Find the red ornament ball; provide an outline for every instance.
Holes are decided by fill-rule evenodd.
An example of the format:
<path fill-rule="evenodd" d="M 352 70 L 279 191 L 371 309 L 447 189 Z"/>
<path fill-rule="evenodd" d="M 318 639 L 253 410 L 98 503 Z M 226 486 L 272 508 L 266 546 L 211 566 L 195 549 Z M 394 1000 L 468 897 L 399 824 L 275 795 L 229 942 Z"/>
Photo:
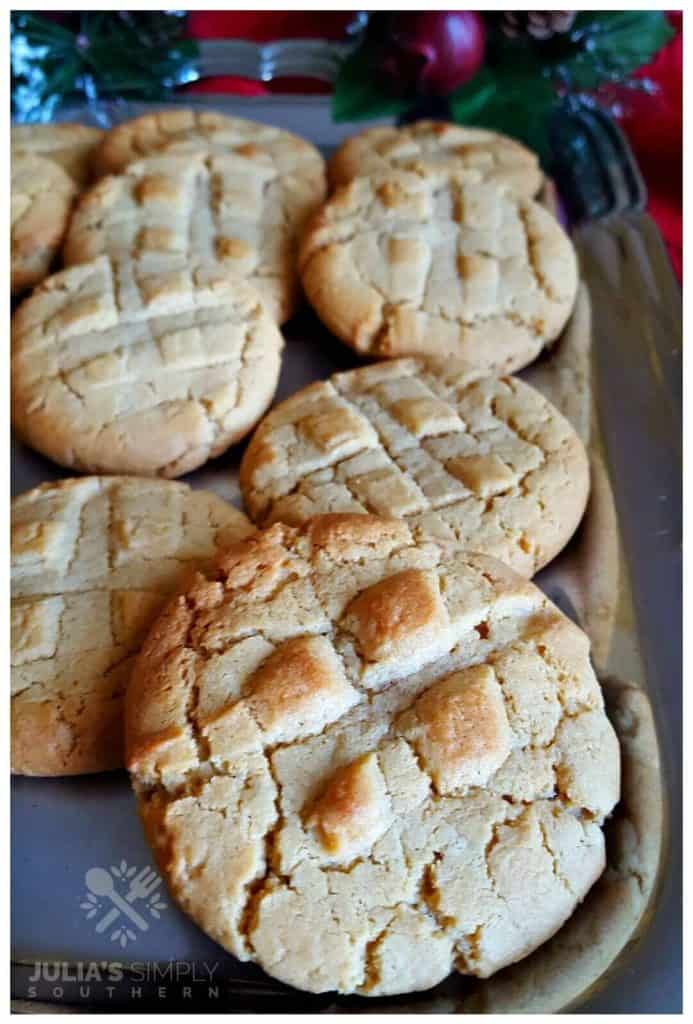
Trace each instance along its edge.
<path fill-rule="evenodd" d="M 426 95 L 446 95 L 470 80 L 480 68 L 484 60 L 485 31 L 482 17 L 477 12 L 448 11 L 397 13 L 391 18 L 383 44 L 380 66 L 381 75 L 392 90 L 400 94 L 413 91 Z"/>

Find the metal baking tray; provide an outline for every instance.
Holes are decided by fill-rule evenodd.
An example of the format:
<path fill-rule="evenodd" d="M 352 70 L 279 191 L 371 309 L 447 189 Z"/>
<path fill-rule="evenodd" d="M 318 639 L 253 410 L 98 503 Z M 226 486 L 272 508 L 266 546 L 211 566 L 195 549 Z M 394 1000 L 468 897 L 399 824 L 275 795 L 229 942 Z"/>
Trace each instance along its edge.
<path fill-rule="evenodd" d="M 453 976 L 432 992 L 392 1000 L 305 995 L 276 983 L 252 965 L 240 964 L 204 935 L 169 899 L 163 886 L 152 893 L 151 901 L 163 905 L 131 942 L 118 927 L 97 928 L 102 916 L 90 913 L 84 874 L 93 866 L 109 869 L 115 879 L 138 876 L 152 864 L 125 772 L 52 780 L 12 778 L 11 904 L 12 994 L 16 1010 L 181 1010 L 307 1012 L 433 1012 L 579 1008 L 581 1012 L 676 1012 L 681 1010 L 681 520 L 680 398 L 671 380 L 662 375 L 656 345 L 676 346 L 676 315 L 660 321 L 661 335 L 653 340 L 642 325 L 649 323 L 643 303 L 662 306 L 655 266 L 662 255 L 641 250 L 619 224 L 579 238 L 584 275 L 595 299 L 593 372 L 599 434 L 620 526 L 618 536 L 624 559 L 618 614 L 608 671 L 643 687 L 651 698 L 661 753 L 666 815 L 660 825 L 666 844 L 653 897 L 637 928 L 602 971 L 586 970 L 584 985 L 560 1005 L 545 1005 L 517 990 L 516 972 L 535 972 L 534 957 L 511 969 L 491 1002 L 478 996 L 474 980 Z M 332 123 L 325 97 L 242 98 L 210 95 L 184 102 L 262 121 L 300 133 L 327 153 L 361 125 Z M 309 382 L 357 364 L 354 354 L 331 336 L 305 307 L 285 328 L 286 348 L 277 400 Z M 576 614 L 565 580 L 584 574 L 585 537 L 580 535 L 537 581 L 569 614 Z M 12 439 L 12 494 L 69 474 Z M 194 486 L 210 488 L 240 507 L 237 474 L 241 445 L 185 479 Z M 147 103 L 105 108 L 106 117 L 118 121 L 148 109 Z M 96 123 L 91 110 L 65 110 L 60 119 Z M 600 918 L 587 934 L 597 943 Z M 579 911 L 581 927 L 589 912 L 587 901 Z M 546 372 L 541 364 L 527 375 Z"/>

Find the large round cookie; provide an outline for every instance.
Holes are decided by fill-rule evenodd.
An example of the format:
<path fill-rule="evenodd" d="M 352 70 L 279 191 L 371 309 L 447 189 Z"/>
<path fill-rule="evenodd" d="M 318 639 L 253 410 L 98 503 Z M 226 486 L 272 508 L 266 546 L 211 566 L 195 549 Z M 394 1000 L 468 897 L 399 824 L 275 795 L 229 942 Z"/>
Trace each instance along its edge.
<path fill-rule="evenodd" d="M 11 148 L 13 157 L 24 156 L 39 156 L 48 158 L 60 165 L 79 187 L 86 185 L 91 176 L 92 153 L 104 134 L 103 130 L 94 127 L 73 123 L 32 124 L 13 125 L 11 129 Z"/>
<path fill-rule="evenodd" d="M 329 178 L 333 187 L 345 184 L 355 178 L 394 169 L 406 169 L 419 166 L 477 172 L 483 180 L 505 186 L 514 196 L 530 199 L 539 192 L 543 182 L 543 175 L 536 155 L 514 139 L 488 130 L 437 121 L 421 120 L 405 126 L 380 126 L 369 128 L 345 140 L 329 160 Z"/>
<path fill-rule="evenodd" d="M 461 551 L 456 545 L 418 544 L 403 521 L 339 515 L 320 517 L 297 529 L 279 524 L 233 547 L 165 609 L 142 647 L 126 696 L 126 755 L 148 837 L 175 898 L 209 935 L 242 960 L 254 960 L 273 976 L 304 990 L 384 995 L 429 988 L 453 970 L 484 977 L 531 952 L 561 927 L 604 868 L 603 822 L 619 795 L 619 751 L 590 662 L 588 639 L 533 586 L 493 559 Z"/>
<path fill-rule="evenodd" d="M 385 362 L 342 373 L 303 389 L 272 409 L 258 427 L 245 452 L 241 466 L 240 485 L 249 515 L 262 526 L 279 520 L 293 525 L 324 512 L 367 512 L 404 518 L 415 535 L 455 540 L 470 549 L 497 557 L 528 578 L 563 549 L 582 518 L 589 490 L 589 466 L 584 446 L 568 421 L 536 390 L 516 378 L 480 377 L 458 365 L 408 359 Z"/>
<path fill-rule="evenodd" d="M 310 183 L 316 192 L 325 192 L 325 163 L 317 148 L 302 138 L 282 129 L 237 117 L 227 116 L 216 112 L 187 109 L 170 109 L 147 114 L 115 126 L 105 136 L 95 155 L 95 168 L 100 175 L 121 173 L 131 162 L 165 151 L 189 153 L 202 150 L 219 154 L 234 155 L 239 163 L 252 167 L 267 169 L 273 167 L 285 178 Z"/>
<path fill-rule="evenodd" d="M 73 181 L 62 168 L 50 160 L 33 156 L 13 156 L 11 162 L 11 293 L 16 295 L 33 286 L 47 275 L 64 237 L 77 189 Z"/>
<path fill-rule="evenodd" d="M 218 544 L 227 545 L 253 532 L 246 518 L 212 493 L 191 490 L 183 484 L 118 477 L 88 477 L 45 484 L 15 499 L 12 504 L 12 573 L 11 763 L 14 773 L 34 775 L 63 775 L 111 769 L 122 765 L 122 706 L 124 690 L 136 651 L 161 606 L 190 569 L 213 556 Z"/>
<path fill-rule="evenodd" d="M 105 256 L 50 277 L 19 307 L 13 318 L 12 387 L 13 425 L 27 443 L 58 463 L 84 471 L 175 477 L 194 469 L 247 434 L 271 402 L 277 383 L 283 339 L 275 323 L 264 309 L 255 290 L 217 264 L 204 264 L 192 269 L 156 271 L 127 260 L 111 263 Z"/>
<path fill-rule="evenodd" d="M 338 337 L 359 352 L 380 357 L 428 354 L 455 354 L 482 369 L 509 372 L 525 366 L 559 335 L 571 312 L 579 282 L 573 246 L 555 219 L 533 200 L 517 200 L 490 183 L 471 183 L 462 173 L 394 171 L 357 179 L 337 190 L 308 225 L 301 244 L 300 271 L 306 294 L 321 319 Z"/>
<path fill-rule="evenodd" d="M 299 233 L 324 196 L 308 178 L 285 179 L 276 164 L 255 164 L 233 154 L 213 155 L 197 152 L 184 155 L 159 155 L 131 164 L 122 174 L 102 179 L 81 197 L 71 220 L 63 251 L 65 265 L 85 262 L 103 254 L 119 259 L 156 260 L 160 266 L 184 267 L 191 261 L 215 259 L 254 284 L 279 323 L 290 317 L 298 300 L 299 286 L 296 264 Z"/>

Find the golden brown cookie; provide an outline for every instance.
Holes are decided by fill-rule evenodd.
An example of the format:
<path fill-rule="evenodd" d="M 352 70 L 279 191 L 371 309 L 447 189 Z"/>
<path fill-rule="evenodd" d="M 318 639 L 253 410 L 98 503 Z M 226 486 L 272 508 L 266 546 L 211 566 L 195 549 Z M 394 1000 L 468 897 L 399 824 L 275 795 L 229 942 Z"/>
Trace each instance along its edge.
<path fill-rule="evenodd" d="M 20 156 L 36 156 L 48 158 L 62 167 L 78 186 L 84 187 L 91 178 L 92 154 L 105 133 L 98 128 L 74 123 L 14 124 L 11 129 L 11 147 L 13 159 Z"/>
<path fill-rule="evenodd" d="M 332 187 L 345 184 L 355 178 L 385 171 L 429 167 L 435 170 L 474 171 L 483 179 L 503 186 L 518 198 L 533 198 L 539 191 L 544 180 L 537 155 L 510 137 L 483 129 L 438 121 L 421 120 L 404 126 L 378 126 L 367 129 L 345 140 L 329 160 L 329 176 Z"/>
<path fill-rule="evenodd" d="M 303 138 L 273 126 L 237 117 L 227 116 L 216 112 L 187 109 L 167 109 L 144 115 L 115 126 L 105 136 L 95 155 L 95 170 L 101 175 L 120 173 L 132 162 L 164 151 L 190 153 L 198 151 L 234 156 L 249 167 L 268 169 L 274 167 L 285 179 L 309 182 L 316 193 L 325 193 L 325 163 L 317 148 Z"/>
<path fill-rule="evenodd" d="M 12 386 L 13 424 L 24 441 L 58 463 L 87 472 L 128 473 L 174 477 L 193 470 L 246 435 L 272 401 L 279 373 L 283 338 L 254 289 L 216 262 L 174 271 L 124 260 L 113 263 L 103 256 L 50 277 L 18 308 L 13 318 Z"/>
<path fill-rule="evenodd" d="M 14 296 L 38 283 L 49 273 L 64 236 L 77 190 L 76 185 L 62 168 L 50 160 L 33 156 L 13 156 L 11 163 L 11 291 Z"/>
<path fill-rule="evenodd" d="M 218 544 L 224 546 L 252 533 L 252 527 L 241 513 L 208 491 L 193 491 L 183 484 L 118 477 L 88 477 L 45 484 L 14 499 L 12 506 L 12 577 L 11 760 L 13 773 L 32 775 L 64 775 L 112 769 L 122 764 L 122 698 L 136 651 L 161 606 L 190 570 L 214 555 Z"/>
<path fill-rule="evenodd" d="M 209 155 L 200 152 L 187 155 L 159 155 L 131 164 L 122 174 L 102 179 L 81 197 L 70 223 L 63 251 L 65 265 L 83 263 L 103 254 L 113 259 L 133 258 L 178 270 L 201 260 L 216 260 L 255 286 L 279 323 L 285 321 L 294 311 L 300 293 L 296 263 L 299 233 L 306 219 L 318 206 L 322 197 L 308 179 L 287 183 L 276 165 L 256 165 L 233 154 Z"/>
<path fill-rule="evenodd" d="M 405 522 L 336 514 L 317 518 L 297 529 L 279 524 L 232 547 L 167 606 L 142 647 L 126 697 L 126 754 L 147 835 L 176 900 L 208 934 L 241 960 L 253 960 L 274 976 L 296 988 L 377 996 L 429 988 L 454 971 L 485 977 L 527 955 L 560 928 L 605 868 L 602 825 L 619 796 L 619 750 L 589 658 L 589 641 L 538 589 L 493 559 L 465 552 L 457 545 L 416 542 Z"/>
<path fill-rule="evenodd" d="M 607 712 L 621 745 L 621 795 L 605 829 L 607 868 L 577 912 L 555 938 L 538 950 L 530 959 L 500 973 L 452 1007 L 452 1012 L 484 1015 L 576 1013 L 588 1011 L 587 1001 L 598 997 L 604 985 L 629 961 L 635 945 L 647 934 L 668 863 L 663 851 L 669 831 L 664 805 L 662 767 L 652 707 L 645 692 L 631 682 L 600 676 Z"/>
<path fill-rule="evenodd" d="M 525 366 L 558 337 L 572 310 L 578 283 L 576 252 L 557 221 L 533 200 L 515 199 L 488 182 L 472 184 L 464 175 L 444 172 L 393 171 L 355 180 L 338 190 L 307 225 L 300 251 L 300 272 L 306 295 L 322 320 L 339 338 L 360 353 L 378 357 L 453 354 L 488 372 L 510 372 Z"/>
<path fill-rule="evenodd" d="M 333 375 L 329 380 L 310 385 L 273 408 L 258 427 L 245 452 L 239 477 L 245 504 L 252 519 L 263 526 L 278 521 L 298 525 L 314 515 L 327 512 L 367 512 L 404 518 L 415 536 L 454 540 L 471 549 L 496 557 L 529 578 L 563 549 L 582 518 L 589 491 L 589 466 L 584 446 L 570 424 L 538 391 L 516 378 L 481 377 L 461 365 L 403 358 Z"/>

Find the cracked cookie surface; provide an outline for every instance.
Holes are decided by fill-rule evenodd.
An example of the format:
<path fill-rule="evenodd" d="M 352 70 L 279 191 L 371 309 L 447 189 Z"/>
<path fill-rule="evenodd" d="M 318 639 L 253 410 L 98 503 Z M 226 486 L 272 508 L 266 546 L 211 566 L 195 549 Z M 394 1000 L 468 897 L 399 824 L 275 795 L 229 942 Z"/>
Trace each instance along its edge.
<path fill-rule="evenodd" d="M 102 256 L 91 262 L 67 269 L 45 280 L 15 312 L 12 324 L 12 381 L 13 425 L 27 443 L 58 463 L 85 471 L 174 477 L 195 469 L 250 431 L 272 400 L 279 373 L 283 338 L 254 289 L 216 262 L 176 271 L 126 260 L 113 262 Z"/>
<path fill-rule="evenodd" d="M 62 168 L 50 160 L 38 156 L 13 154 L 11 163 L 11 291 L 13 295 L 21 293 L 46 277 L 63 240 L 78 187 Z"/>
<path fill-rule="evenodd" d="M 430 988 L 454 970 L 483 977 L 525 956 L 559 929 L 604 869 L 603 823 L 619 796 L 619 751 L 590 662 L 588 639 L 531 584 L 498 562 L 443 542 L 416 542 L 405 522 L 368 516 L 327 515 L 296 528 L 278 524 L 232 547 L 167 605 L 142 647 L 126 696 L 126 756 L 148 838 L 175 898 L 207 933 L 240 959 L 257 961 L 270 975 L 304 990 L 384 995 Z"/>
<path fill-rule="evenodd" d="M 91 166 L 94 149 L 105 134 L 101 129 L 76 123 L 41 123 L 39 124 L 17 124 L 11 126 L 11 149 L 13 158 L 21 156 L 36 156 L 48 158 L 62 167 L 77 185 L 84 187 L 91 177 Z"/>
<path fill-rule="evenodd" d="M 41 486 L 12 500 L 11 531 L 12 654 L 11 759 L 13 773 L 36 775 L 63 775 L 112 769 L 122 764 L 122 708 L 125 686 L 137 650 L 158 611 L 189 571 L 212 558 L 218 549 L 252 533 L 252 526 L 242 514 L 214 495 L 177 483 L 118 477 L 85 477 Z"/>
<path fill-rule="evenodd" d="M 552 215 L 531 199 L 515 199 L 491 183 L 470 183 L 463 174 L 440 171 L 393 171 L 356 179 L 337 190 L 308 224 L 301 243 L 299 267 L 306 295 L 323 322 L 339 338 L 360 353 L 388 358 L 407 355 L 456 355 L 475 366 L 494 372 L 512 372 L 528 364 L 560 334 L 571 312 L 578 288 L 577 262 L 572 244 Z"/>
<path fill-rule="evenodd" d="M 365 512 L 404 518 L 415 535 L 454 540 L 471 549 L 494 556 L 529 578 L 563 549 L 582 518 L 589 491 L 589 468 L 584 446 L 568 421 L 536 390 L 514 377 L 481 377 L 453 360 L 446 363 L 421 359 L 400 359 L 341 373 L 301 390 L 271 410 L 257 428 L 245 452 L 240 471 L 241 491 L 251 519 L 264 526 L 279 520 L 294 526 L 317 514 L 329 512 Z"/>
<path fill-rule="evenodd" d="M 325 163 L 318 149 L 306 140 L 294 134 L 276 127 L 237 117 L 223 115 L 216 112 L 187 109 L 170 109 L 144 115 L 115 126 L 105 136 L 95 156 L 96 171 L 101 175 L 122 173 L 133 161 L 158 153 L 190 153 L 202 150 L 213 153 L 233 155 L 249 167 L 267 168 L 273 163 L 283 176 L 307 179 L 318 193 L 325 190 Z"/>
<path fill-rule="evenodd" d="M 329 178 L 333 187 L 345 184 L 357 177 L 387 171 L 421 166 L 439 170 L 442 166 L 449 170 L 473 171 L 482 179 L 506 187 L 511 194 L 523 198 L 533 198 L 542 187 L 543 177 L 537 155 L 512 138 L 487 130 L 438 121 L 421 120 L 406 126 L 378 126 L 367 129 L 347 139 L 338 148 L 329 161 Z"/>
<path fill-rule="evenodd" d="M 273 160 L 248 159 L 235 153 L 195 153 L 161 154 L 130 164 L 123 173 L 100 180 L 82 196 L 71 219 L 62 254 L 67 266 L 88 261 L 102 254 L 118 259 L 133 258 L 173 269 L 184 269 L 191 261 L 218 260 L 231 271 L 249 280 L 258 290 L 278 322 L 288 319 L 297 304 L 299 288 L 296 267 L 298 236 L 306 220 L 324 198 L 324 188 L 317 187 L 310 175 L 284 174 Z"/>

